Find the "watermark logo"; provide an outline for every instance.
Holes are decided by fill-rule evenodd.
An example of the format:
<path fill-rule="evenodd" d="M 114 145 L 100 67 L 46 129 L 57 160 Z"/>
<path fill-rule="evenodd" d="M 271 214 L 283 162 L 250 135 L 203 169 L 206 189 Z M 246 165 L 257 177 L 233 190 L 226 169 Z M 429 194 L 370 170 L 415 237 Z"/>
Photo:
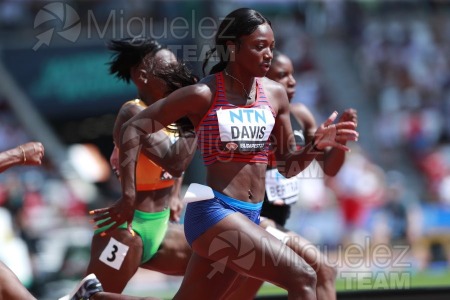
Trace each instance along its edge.
<path fill-rule="evenodd" d="M 69 5 L 61 2 L 55 2 L 46 5 L 38 11 L 34 21 L 34 29 L 44 24 L 52 22 L 52 28 L 46 30 L 36 36 L 37 40 L 36 44 L 32 47 L 35 52 L 44 44 L 49 46 L 55 32 L 63 38 L 74 43 L 78 38 L 81 31 L 81 25 L 80 18 L 76 11 Z"/>
<path fill-rule="evenodd" d="M 355 272 L 351 271 L 344 271 L 340 273 L 340 277 L 343 281 L 346 290 L 355 289 L 365 290 L 372 289 L 382 290 L 385 289 L 408 289 L 411 287 L 411 283 L 412 279 L 411 272 L 403 271 L 387 271 L 389 272 L 380 271 L 376 272 L 364 271 Z"/>
<path fill-rule="evenodd" d="M 251 268 L 254 263 L 256 258 L 255 248 L 251 239 L 245 234 L 236 230 L 229 230 L 220 234 L 213 239 L 208 250 L 208 255 L 211 256 L 223 250 L 227 250 L 223 258 L 217 260 L 210 265 L 214 268 L 207 276 L 210 280 L 216 273 L 224 273 L 225 267 L 229 262 L 233 263 L 240 268 L 247 270 Z M 229 253 L 231 249 L 233 252 Z"/>

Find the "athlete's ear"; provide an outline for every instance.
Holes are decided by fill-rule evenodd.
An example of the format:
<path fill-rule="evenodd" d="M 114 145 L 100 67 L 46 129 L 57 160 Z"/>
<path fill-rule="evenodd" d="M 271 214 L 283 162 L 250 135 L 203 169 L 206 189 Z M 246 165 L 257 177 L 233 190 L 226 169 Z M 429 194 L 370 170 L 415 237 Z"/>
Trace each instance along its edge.
<path fill-rule="evenodd" d="M 236 45 L 235 43 L 231 41 L 227 41 L 226 43 L 227 53 L 228 53 L 230 58 L 229 61 L 230 61 L 234 60 L 236 53 Z"/>
<path fill-rule="evenodd" d="M 226 50 L 230 53 L 234 53 L 236 50 L 236 43 L 232 41 L 227 41 L 226 44 L 227 49 Z"/>
<path fill-rule="evenodd" d="M 133 82 L 137 85 L 146 84 L 148 80 L 147 75 L 147 71 L 143 69 L 138 67 L 134 67 L 131 71 L 131 78 Z"/>
<path fill-rule="evenodd" d="M 140 80 L 145 84 L 147 84 L 148 79 L 147 76 L 147 71 L 143 69 L 140 69 L 138 70 L 139 74 L 139 80 Z"/>

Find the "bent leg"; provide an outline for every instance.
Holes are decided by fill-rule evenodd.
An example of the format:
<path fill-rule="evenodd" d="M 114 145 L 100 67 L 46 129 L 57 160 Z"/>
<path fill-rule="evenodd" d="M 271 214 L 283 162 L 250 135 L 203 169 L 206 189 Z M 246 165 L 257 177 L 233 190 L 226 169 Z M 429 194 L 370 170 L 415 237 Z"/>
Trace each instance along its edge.
<path fill-rule="evenodd" d="M 102 284 L 104 291 L 115 293 L 121 293 L 124 289 L 129 281 L 136 272 L 141 263 L 143 245 L 141 239 L 138 235 L 132 236 L 127 230 L 121 229 L 116 229 L 110 236 L 102 237 L 98 234 L 93 236 L 92 240 L 90 261 L 87 269 L 86 274 L 94 273 Z"/>
<path fill-rule="evenodd" d="M 5 265 L 0 261 L 0 300 L 37 300 L 23 285 L 14 273 Z"/>
<path fill-rule="evenodd" d="M 316 283 L 316 276 L 314 270 L 297 254 L 259 226 L 250 221 L 247 217 L 239 213 L 234 213 L 226 217 L 209 229 L 193 242 L 193 251 L 204 259 L 224 264 L 239 273 L 275 284 L 287 290 L 289 295 L 289 299 L 316 299 L 315 287 Z M 209 265 L 210 273 L 217 269 L 215 263 Z"/>
<path fill-rule="evenodd" d="M 335 300 L 337 296 L 335 283 L 337 274 L 336 268 L 330 264 L 325 256 L 320 251 L 320 250 L 309 241 L 292 231 L 288 231 L 287 233 L 289 237 L 286 244 L 299 255 L 304 258 L 307 263 L 316 271 L 317 277 L 317 282 L 316 291 L 318 300 Z"/>
<path fill-rule="evenodd" d="M 257 293 L 263 284 L 264 282 L 258 279 L 247 277 L 235 280 L 234 284 L 230 288 L 224 298 L 226 300 L 231 300 L 235 299 L 244 300 L 250 300 L 254 299 Z"/>
<path fill-rule="evenodd" d="M 276 224 L 273 220 L 267 219 L 259 224 L 266 229 L 270 226 L 278 231 L 277 237 L 292 249 L 308 263 L 315 271 L 317 275 L 317 299 L 322 300 L 324 299 L 329 300 L 336 300 L 336 289 L 335 284 L 337 272 L 335 267 L 330 264 L 325 256 L 321 253 L 319 249 L 312 244 L 311 242 L 292 231 L 290 231 L 281 226 Z"/>
<path fill-rule="evenodd" d="M 184 233 L 183 226 L 179 224 L 169 224 L 169 226 L 163 241 L 158 252 L 147 262 L 140 267 L 147 269 L 163 273 L 169 275 L 184 275 L 192 252 L 191 248 L 187 242 Z"/>
<path fill-rule="evenodd" d="M 213 261 L 200 256 L 194 252 L 191 257 L 184 277 L 181 285 L 173 300 L 180 300 L 203 299 L 222 299 L 222 297 L 228 289 L 238 277 L 238 274 L 233 270 L 227 268 L 223 261 Z"/>

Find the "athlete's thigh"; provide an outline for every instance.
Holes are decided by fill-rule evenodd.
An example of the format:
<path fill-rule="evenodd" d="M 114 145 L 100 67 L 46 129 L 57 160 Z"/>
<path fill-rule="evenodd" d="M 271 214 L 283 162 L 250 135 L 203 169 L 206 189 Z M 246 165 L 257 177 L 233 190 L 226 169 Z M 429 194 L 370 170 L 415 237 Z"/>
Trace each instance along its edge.
<path fill-rule="evenodd" d="M 184 275 L 192 252 L 191 248 L 187 242 L 184 233 L 183 226 L 180 224 L 174 224 L 170 223 L 163 241 L 157 253 L 147 262 L 140 267 L 171 275 Z"/>
<path fill-rule="evenodd" d="M 233 284 L 238 275 L 235 271 L 230 269 L 225 266 L 224 262 L 217 262 L 209 260 L 193 253 L 191 257 L 184 277 L 181 285 L 173 300 L 209 299 L 220 299 L 225 295 L 227 291 Z"/>
<path fill-rule="evenodd" d="M 226 217 L 209 229 L 193 243 L 193 250 L 205 258 L 216 261 L 226 261 L 228 267 L 233 269 L 239 273 L 277 284 L 283 287 L 295 276 L 299 276 L 303 271 L 313 272 L 310 266 L 299 256 L 291 249 L 285 245 L 261 227 L 252 222 L 246 217 L 239 213 L 235 213 Z"/>
<path fill-rule="evenodd" d="M 103 237 L 97 234 L 93 236 L 92 240 L 90 261 L 87 270 L 87 274 L 94 273 L 99 279 L 105 291 L 118 293 L 122 292 L 128 282 L 137 270 L 141 262 L 143 248 L 142 241 L 139 235 L 132 236 L 126 229 L 116 229 L 111 235 Z"/>

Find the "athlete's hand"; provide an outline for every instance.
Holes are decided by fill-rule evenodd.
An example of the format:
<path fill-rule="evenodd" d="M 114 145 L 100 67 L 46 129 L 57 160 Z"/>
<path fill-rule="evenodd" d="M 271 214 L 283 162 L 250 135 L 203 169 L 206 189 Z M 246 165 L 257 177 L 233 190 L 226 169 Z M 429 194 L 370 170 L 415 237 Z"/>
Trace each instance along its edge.
<path fill-rule="evenodd" d="M 41 165 L 42 163 L 42 159 L 44 155 L 44 146 L 39 142 L 28 142 L 17 147 L 21 153 L 22 154 L 20 154 L 23 159 L 23 164 L 26 165 Z"/>
<path fill-rule="evenodd" d="M 356 130 L 356 126 L 357 124 L 353 121 L 345 121 L 343 120 L 335 124 L 333 124 L 338 114 L 335 110 L 330 116 L 324 123 L 322 123 L 315 133 L 314 138 L 314 147 L 320 150 L 323 150 L 327 147 L 334 147 L 340 149 L 344 151 L 349 151 L 351 150 L 344 144 L 348 141 L 358 141 L 359 134 Z M 345 118 L 349 117 L 349 113 L 347 113 Z"/>
<path fill-rule="evenodd" d="M 179 222 L 180 220 L 183 207 L 183 203 L 180 198 L 180 197 L 175 196 L 171 198 L 170 203 L 170 220 L 175 222 Z"/>
<path fill-rule="evenodd" d="M 101 221 L 101 228 L 112 224 L 112 226 L 106 230 L 101 233 L 101 236 L 105 236 L 109 234 L 119 226 L 122 224 L 127 223 L 127 229 L 134 237 L 134 232 L 132 229 L 132 224 L 134 213 L 134 208 L 131 202 L 127 201 L 123 198 L 120 198 L 116 203 L 111 206 L 106 208 L 96 209 L 89 212 L 93 217 L 93 221 L 98 224 Z"/>
<path fill-rule="evenodd" d="M 349 121 L 354 122 L 356 127 L 358 123 L 358 119 L 357 110 L 352 108 L 349 108 L 344 111 L 339 119 L 338 123 Z"/>

